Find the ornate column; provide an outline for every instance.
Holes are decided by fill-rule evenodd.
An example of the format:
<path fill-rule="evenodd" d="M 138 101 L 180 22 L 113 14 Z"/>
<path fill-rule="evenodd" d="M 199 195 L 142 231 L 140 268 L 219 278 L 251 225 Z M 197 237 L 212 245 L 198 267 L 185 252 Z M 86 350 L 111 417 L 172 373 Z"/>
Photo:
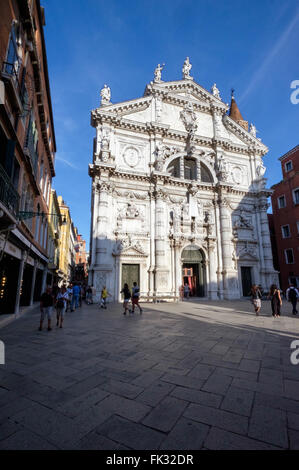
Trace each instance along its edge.
<path fill-rule="evenodd" d="M 228 200 L 221 195 L 220 196 L 219 200 L 220 216 L 221 239 L 222 245 L 223 280 L 224 294 L 224 298 L 227 299 L 238 298 L 239 294 L 237 291 L 238 287 L 237 283 L 236 272 L 232 266 L 232 242 L 231 240 L 232 236 L 231 219 Z"/>
<path fill-rule="evenodd" d="M 156 201 L 155 206 L 155 286 L 154 290 L 156 295 L 158 295 L 167 292 L 169 289 L 169 267 L 166 266 L 166 244 L 165 235 L 166 231 L 165 222 L 166 216 L 165 205 L 165 201 L 167 197 L 165 193 L 162 188 L 157 188 L 155 194 Z"/>
<path fill-rule="evenodd" d="M 112 278 L 110 275 L 108 280 L 107 277 L 108 272 L 111 274 L 113 268 L 112 261 L 112 240 L 109 240 L 109 219 L 111 215 L 109 212 L 109 192 L 111 191 L 112 187 L 111 183 L 104 181 L 100 181 L 97 187 L 97 192 L 96 190 L 97 197 L 95 203 L 97 202 L 97 210 L 95 210 L 96 219 L 94 222 L 95 228 L 94 232 L 95 242 L 95 254 L 93 263 L 94 275 L 94 284 L 97 294 L 97 299 L 102 289 L 105 284 L 109 292 L 113 289 Z"/>
<path fill-rule="evenodd" d="M 175 242 L 174 254 L 175 258 L 175 267 L 176 273 L 175 277 L 176 287 L 176 295 L 179 299 L 179 289 L 182 283 L 182 262 L 180 254 L 181 252 L 182 242 L 180 239 L 176 239 Z"/>
<path fill-rule="evenodd" d="M 257 231 L 258 246 L 259 254 L 260 274 L 259 272 L 260 278 L 260 282 L 262 286 L 262 287 L 266 289 L 265 268 L 264 253 L 263 246 L 263 242 L 261 230 L 261 224 L 259 210 L 259 206 L 255 204 L 254 209 L 255 218 Z"/>
<path fill-rule="evenodd" d="M 154 283 L 155 260 L 155 191 L 152 189 L 149 190 L 150 202 L 150 258 L 150 263 L 148 271 L 148 294 L 149 298 L 153 298 L 155 288 Z"/>
<path fill-rule="evenodd" d="M 94 272 L 93 268 L 96 263 L 96 244 L 97 222 L 98 215 L 99 195 L 99 179 L 96 175 L 92 184 L 92 210 L 91 235 L 92 233 L 90 250 L 91 254 L 91 263 L 89 271 L 89 284 L 94 284 L 94 275 L 93 277 Z"/>
<path fill-rule="evenodd" d="M 218 295 L 217 290 L 218 292 L 217 268 L 217 258 L 216 253 L 217 245 L 215 240 L 212 240 L 208 239 L 208 243 L 209 263 L 209 278 L 208 297 L 212 300 L 216 300 L 218 299 Z"/>
<path fill-rule="evenodd" d="M 267 212 L 269 205 L 266 198 L 261 198 L 260 200 L 259 211 L 261 232 L 262 244 L 264 263 L 264 273 L 266 286 L 264 287 L 269 288 L 273 281 L 273 273 L 276 277 L 277 274 L 273 267 L 273 258 L 271 244 L 268 221 Z"/>
<path fill-rule="evenodd" d="M 223 299 L 223 283 L 222 272 L 223 268 L 222 263 L 222 256 L 221 235 L 220 218 L 220 214 L 219 207 L 216 200 L 214 200 L 215 214 L 216 235 L 217 241 L 217 255 L 216 259 L 217 261 L 216 270 L 218 287 L 219 297 L 221 299 Z"/>
<path fill-rule="evenodd" d="M 108 195 L 110 188 L 110 183 L 104 182 L 100 182 L 99 186 L 98 203 L 98 213 L 96 223 L 96 229 L 95 233 L 96 239 L 96 265 L 103 264 L 105 256 L 107 252 L 107 244 L 106 240 L 108 235 L 109 209 L 108 199 Z"/>

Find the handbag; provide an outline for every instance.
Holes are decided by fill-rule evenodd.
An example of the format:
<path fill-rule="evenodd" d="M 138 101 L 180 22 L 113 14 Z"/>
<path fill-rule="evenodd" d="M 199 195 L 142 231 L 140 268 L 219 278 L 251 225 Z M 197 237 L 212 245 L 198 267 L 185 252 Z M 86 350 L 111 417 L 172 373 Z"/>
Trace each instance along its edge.
<path fill-rule="evenodd" d="M 64 303 L 62 299 L 58 299 L 57 302 L 56 306 L 59 310 L 60 309 L 64 308 Z"/>

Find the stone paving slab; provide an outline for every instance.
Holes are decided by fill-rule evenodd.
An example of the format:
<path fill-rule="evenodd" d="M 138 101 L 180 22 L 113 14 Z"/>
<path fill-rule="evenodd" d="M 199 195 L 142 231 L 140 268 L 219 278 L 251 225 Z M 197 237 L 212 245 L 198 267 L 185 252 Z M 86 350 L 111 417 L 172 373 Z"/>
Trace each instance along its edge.
<path fill-rule="evenodd" d="M 111 303 L 104 312 L 95 305 L 85 305 L 71 313 L 67 313 L 63 329 L 38 332 L 39 314 L 37 309 L 0 329 L 0 338 L 6 345 L 6 365 L 0 367 L 0 449 L 101 449 L 108 450 L 151 449 L 177 450 L 208 449 L 299 449 L 299 366 L 293 366 L 290 361 L 290 343 L 299 337 L 299 318 L 288 313 L 276 320 L 271 315 L 269 302 L 262 302 L 261 316 L 255 317 L 249 301 L 190 301 L 183 303 L 145 304 L 143 316 L 137 314 L 123 317 L 121 305 Z"/>

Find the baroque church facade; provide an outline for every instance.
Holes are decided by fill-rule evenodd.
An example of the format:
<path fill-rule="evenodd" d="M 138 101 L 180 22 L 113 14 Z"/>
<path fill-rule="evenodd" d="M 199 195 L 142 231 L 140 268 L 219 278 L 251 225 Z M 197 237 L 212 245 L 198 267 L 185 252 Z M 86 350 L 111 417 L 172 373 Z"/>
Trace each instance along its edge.
<path fill-rule="evenodd" d="M 126 281 L 130 288 L 135 280 L 140 286 L 141 300 L 178 300 L 180 286 L 187 281 L 194 296 L 212 299 L 236 299 L 248 294 L 252 283 L 259 284 L 266 290 L 279 279 L 273 265 L 267 216 L 268 198 L 271 193 L 265 186 L 263 157 L 269 149 L 256 137 L 256 128 L 243 119 L 233 95 L 230 106 L 224 103 L 215 83 L 209 93 L 190 76 L 191 65 L 188 57 L 182 67 L 182 80 L 162 81 L 162 65 L 156 67 L 153 81 L 146 86 L 143 97 L 115 104 L 111 102 L 110 88 L 105 85 L 101 92 L 101 105 L 91 113 L 91 124 L 96 130 L 93 149 L 93 163 L 89 165 L 89 174 L 92 179 L 90 262 L 89 283 L 94 285 L 98 295 L 105 284 L 114 301 L 121 300 L 120 291 Z"/>

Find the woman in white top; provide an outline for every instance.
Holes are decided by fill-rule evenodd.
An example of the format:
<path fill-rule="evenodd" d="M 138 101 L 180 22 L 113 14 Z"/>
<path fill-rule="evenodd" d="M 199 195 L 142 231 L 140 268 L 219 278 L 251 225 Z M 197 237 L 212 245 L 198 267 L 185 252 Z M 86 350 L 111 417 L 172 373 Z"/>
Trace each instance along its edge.
<path fill-rule="evenodd" d="M 65 286 L 62 286 L 59 293 L 58 294 L 56 300 L 57 320 L 57 326 L 59 325 L 61 329 L 62 327 L 65 311 L 66 309 L 68 299 L 69 301 L 69 296 Z"/>

